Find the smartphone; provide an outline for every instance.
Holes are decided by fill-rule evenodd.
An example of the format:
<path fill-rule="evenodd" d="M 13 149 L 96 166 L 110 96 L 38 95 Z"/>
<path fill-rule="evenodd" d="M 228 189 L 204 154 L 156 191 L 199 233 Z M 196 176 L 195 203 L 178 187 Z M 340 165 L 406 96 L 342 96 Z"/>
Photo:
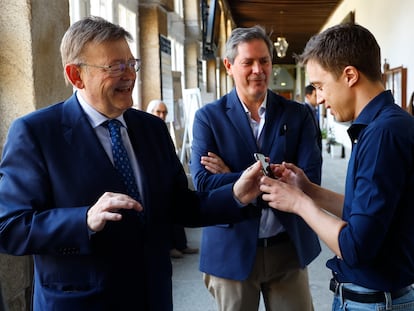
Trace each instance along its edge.
<path fill-rule="evenodd" d="M 254 155 L 255 159 L 261 162 L 263 174 L 272 178 L 275 178 L 271 170 L 270 165 L 266 160 L 266 158 L 263 154 L 259 153 L 254 153 Z"/>

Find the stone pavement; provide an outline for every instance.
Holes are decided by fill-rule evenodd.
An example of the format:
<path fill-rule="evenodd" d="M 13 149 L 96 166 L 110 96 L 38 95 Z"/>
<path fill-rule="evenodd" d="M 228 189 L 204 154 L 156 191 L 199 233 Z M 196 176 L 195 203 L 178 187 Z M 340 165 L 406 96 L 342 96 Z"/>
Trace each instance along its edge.
<path fill-rule="evenodd" d="M 203 283 L 202 275 L 198 268 L 199 258 L 199 254 L 195 255 L 186 255 L 181 259 L 173 259 L 173 289 L 174 311 L 216 311 L 215 302 L 208 292 Z M 321 242 L 322 251 L 320 255 L 313 261 L 309 267 L 309 274 L 311 290 L 314 303 L 315 311 L 327 311 L 331 310 L 332 293 L 329 291 L 328 286 L 330 278 L 330 272 L 325 265 L 326 261 L 333 256 L 333 253 Z M 334 156 L 327 154 L 324 147 L 323 161 L 322 180 L 323 186 L 337 192 L 343 193 L 347 165 L 350 151 L 345 149 L 345 158 L 341 158 L 341 154 L 334 154 Z M 199 247 L 201 232 L 201 228 L 186 228 L 189 247 Z M 265 310 L 262 302 L 259 311 Z"/>

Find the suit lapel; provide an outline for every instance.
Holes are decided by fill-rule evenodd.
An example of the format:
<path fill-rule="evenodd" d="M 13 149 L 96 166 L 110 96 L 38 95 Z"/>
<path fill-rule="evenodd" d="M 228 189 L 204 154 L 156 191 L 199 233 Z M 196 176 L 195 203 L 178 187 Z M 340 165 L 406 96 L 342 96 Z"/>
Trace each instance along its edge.
<path fill-rule="evenodd" d="M 273 93 L 268 91 L 266 107 L 266 119 L 262 134 L 262 142 L 260 150 L 265 154 L 268 155 L 274 144 L 276 143 L 277 137 L 282 136 L 286 133 L 288 125 L 281 122 L 281 118 L 276 116 L 283 113 L 284 109 L 283 103 L 279 101 Z M 259 150 L 248 119 L 243 107 L 240 102 L 235 89 L 229 94 L 226 106 L 226 113 L 231 123 L 240 136 L 242 141 L 246 142 L 246 147 L 251 154 Z"/>
<path fill-rule="evenodd" d="M 77 100 L 74 93 L 63 105 L 62 116 L 63 135 L 67 144 L 72 146 L 71 150 L 76 154 L 76 161 L 79 161 L 78 165 L 82 167 L 82 166 L 93 175 L 99 175 L 96 180 L 105 181 L 111 184 L 117 189 L 121 189 L 124 187 L 122 181 L 116 171 L 98 138 L 87 117 Z"/>
<path fill-rule="evenodd" d="M 263 136 L 262 145 L 261 149 L 264 154 L 268 155 L 273 146 L 277 143 L 277 138 L 284 135 L 287 125 L 282 123 L 282 118 L 277 116 L 283 113 L 284 108 L 282 103 L 277 99 L 273 93 L 268 91 L 267 101 L 266 106 L 266 112 L 265 123 L 262 134 Z"/>
<path fill-rule="evenodd" d="M 238 97 L 235 89 L 233 89 L 231 93 L 228 95 L 228 99 L 226 103 L 226 114 L 231 123 L 233 127 L 240 137 L 240 141 L 246 142 L 246 147 L 249 151 L 252 154 L 258 150 L 257 144 L 250 125 L 249 118 L 244 109 Z"/>

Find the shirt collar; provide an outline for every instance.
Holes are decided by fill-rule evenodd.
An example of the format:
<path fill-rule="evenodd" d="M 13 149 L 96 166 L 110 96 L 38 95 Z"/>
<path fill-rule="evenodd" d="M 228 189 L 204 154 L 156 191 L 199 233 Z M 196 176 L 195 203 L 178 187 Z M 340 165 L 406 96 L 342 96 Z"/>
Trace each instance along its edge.
<path fill-rule="evenodd" d="M 266 110 L 267 96 L 267 91 L 264 99 L 260 107 L 259 108 L 259 116 L 262 117 Z M 239 97 L 239 99 L 245 112 L 250 115 L 250 113 L 248 109 L 242 100 L 241 101 Z"/>
<path fill-rule="evenodd" d="M 383 108 L 385 106 L 389 103 L 394 101 L 391 91 L 387 90 L 382 92 L 371 100 L 363 109 L 359 115 L 354 121 L 347 131 L 352 143 L 354 144 L 357 142 L 359 135 L 363 129 L 365 129 L 371 121 L 372 121 L 376 118 L 378 114 Z"/>
<path fill-rule="evenodd" d="M 75 94 L 80 104 L 93 128 L 96 128 L 101 125 L 108 120 L 110 120 L 105 116 L 103 115 L 94 108 L 84 99 L 80 93 L 77 90 Z M 119 120 L 122 124 L 123 126 L 127 128 L 123 115 L 121 115 L 115 119 Z"/>

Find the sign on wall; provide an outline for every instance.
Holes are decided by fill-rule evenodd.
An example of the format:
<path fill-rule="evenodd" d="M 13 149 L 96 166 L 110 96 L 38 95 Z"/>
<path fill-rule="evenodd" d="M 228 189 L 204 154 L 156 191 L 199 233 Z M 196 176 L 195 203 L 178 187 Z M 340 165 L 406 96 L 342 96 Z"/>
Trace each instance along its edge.
<path fill-rule="evenodd" d="M 162 35 L 159 36 L 160 52 L 160 60 L 161 84 L 161 94 L 163 102 L 167 105 L 169 112 L 167 116 L 166 122 L 170 122 L 173 121 L 174 115 L 174 109 L 173 86 L 172 68 L 171 49 L 171 43 L 169 39 Z"/>

